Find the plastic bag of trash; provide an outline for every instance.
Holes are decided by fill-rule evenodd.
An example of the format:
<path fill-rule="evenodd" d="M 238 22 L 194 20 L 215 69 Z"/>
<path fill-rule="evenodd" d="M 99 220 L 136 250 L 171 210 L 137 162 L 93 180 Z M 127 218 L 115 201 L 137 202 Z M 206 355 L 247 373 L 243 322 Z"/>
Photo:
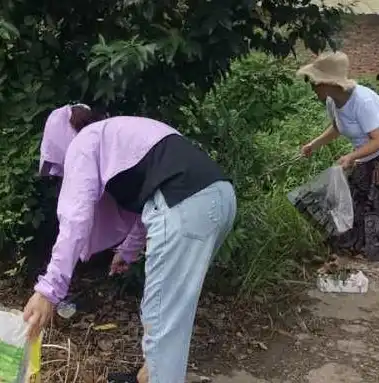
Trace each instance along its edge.
<path fill-rule="evenodd" d="M 21 312 L 16 310 L 8 310 L 0 306 L 0 383 L 40 383 L 41 352 L 42 334 L 36 341 L 31 344 L 27 341 L 27 324 L 25 323 Z"/>
<path fill-rule="evenodd" d="M 330 236 L 340 235 L 353 227 L 354 215 L 353 203 L 350 190 L 346 176 L 341 166 L 333 166 L 324 171 L 312 180 L 290 192 L 288 196 L 289 201 L 303 214 L 310 218 L 324 229 Z"/>

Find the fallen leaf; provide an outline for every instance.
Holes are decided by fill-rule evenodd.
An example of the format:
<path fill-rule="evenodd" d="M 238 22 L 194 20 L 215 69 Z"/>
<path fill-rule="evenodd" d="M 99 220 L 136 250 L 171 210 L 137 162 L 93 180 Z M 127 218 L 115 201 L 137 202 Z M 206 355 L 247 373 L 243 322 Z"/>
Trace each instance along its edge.
<path fill-rule="evenodd" d="M 115 329 L 118 327 L 116 324 L 112 323 L 109 323 L 107 324 L 95 326 L 92 328 L 96 331 L 105 331 Z"/>

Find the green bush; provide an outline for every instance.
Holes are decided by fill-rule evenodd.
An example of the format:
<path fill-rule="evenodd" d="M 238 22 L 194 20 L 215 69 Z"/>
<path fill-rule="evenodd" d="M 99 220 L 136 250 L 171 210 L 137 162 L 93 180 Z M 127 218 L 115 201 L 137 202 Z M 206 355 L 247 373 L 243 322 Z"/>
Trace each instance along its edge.
<path fill-rule="evenodd" d="M 285 0 L 278 6 L 268 1 L 258 7 L 255 1 L 208 1 L 204 2 L 172 1 L 114 1 L 91 0 L 56 2 L 44 0 L 20 0 L 2 3 L 0 11 L 0 200 L 0 239 L 19 253 L 24 251 L 26 245 L 35 237 L 45 240 L 50 225 L 49 218 L 54 216 L 53 200 L 54 189 L 39 182 L 36 177 L 39 143 L 45 119 L 51 110 L 67 103 L 79 101 L 107 105 L 111 114 L 136 114 L 160 119 L 177 126 L 182 119 L 182 113 L 177 113 L 181 104 L 189 104 L 191 95 L 196 93 L 200 100 L 217 81 L 228 73 L 232 60 L 247 54 L 253 49 L 261 49 L 281 57 L 287 56 L 299 40 L 316 52 L 324 49 L 339 26 L 340 16 L 337 9 L 325 9 L 301 0 Z M 223 144 L 219 142 L 213 151 L 219 153 Z M 42 257 L 37 248 L 33 257 Z M 225 118 L 241 119 L 236 114 Z M 226 120 L 224 126 L 230 126 Z"/>

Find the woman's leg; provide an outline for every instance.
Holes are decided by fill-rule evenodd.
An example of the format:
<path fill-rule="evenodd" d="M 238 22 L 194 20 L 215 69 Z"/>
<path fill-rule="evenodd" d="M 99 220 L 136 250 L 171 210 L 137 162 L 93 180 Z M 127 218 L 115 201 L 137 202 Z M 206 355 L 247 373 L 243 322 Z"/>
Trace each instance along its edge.
<path fill-rule="evenodd" d="M 186 373 L 190 342 L 195 314 L 204 279 L 214 254 L 232 227 L 235 218 L 236 204 L 233 188 L 229 182 L 217 182 L 171 209 L 167 207 L 163 196 L 159 191 L 145 206 L 142 217 L 147 229 L 146 274 L 145 290 L 142 305 L 142 320 L 144 327 L 143 349 L 150 383 L 184 383 Z"/>

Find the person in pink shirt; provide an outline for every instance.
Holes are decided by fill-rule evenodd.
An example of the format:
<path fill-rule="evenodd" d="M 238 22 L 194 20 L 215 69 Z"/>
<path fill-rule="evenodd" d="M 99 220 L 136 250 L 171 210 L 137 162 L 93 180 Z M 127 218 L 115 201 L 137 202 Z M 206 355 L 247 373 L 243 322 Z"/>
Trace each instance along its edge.
<path fill-rule="evenodd" d="M 66 106 L 53 112 L 47 122 L 41 147 L 40 173 L 64 175 L 58 203 L 59 232 L 46 273 L 38 278 L 34 293 L 24 309 L 24 318 L 30 325 L 30 337 L 36 336 L 51 317 L 54 307 L 66 296 L 75 266 L 79 259 L 86 261 L 95 252 L 121 242 L 122 257 L 117 257 L 113 264 L 119 268 L 121 261 L 130 262 L 146 245 L 145 286 L 141 306 L 144 334 L 142 344 L 146 363 L 137 375 L 130 374 L 123 382 L 156 383 L 185 383 L 190 341 L 195 314 L 204 279 L 213 258 L 232 228 L 236 212 L 236 197 L 231 181 L 208 155 L 170 126 L 152 119 L 137 117 L 115 117 L 93 122 L 94 117 L 89 109 L 79 106 L 86 117 L 75 123 L 75 107 Z M 65 114 L 66 124 L 53 123 L 55 117 L 62 122 Z"/>
<path fill-rule="evenodd" d="M 127 270 L 129 264 L 137 260 L 138 252 L 146 243 L 146 232 L 139 215 L 121 209 L 109 194 L 105 192 L 97 205 L 95 212 L 94 224 L 92 230 L 90 242 L 90 248 L 87 256 L 82 258 L 82 262 L 88 260 L 92 254 L 116 247 L 116 254 L 111 266 L 110 274 Z M 68 147 L 78 132 L 85 126 L 95 121 L 104 119 L 105 115 L 92 110 L 88 105 L 82 104 L 66 105 L 53 111 L 47 118 L 40 150 L 40 159 L 39 172 L 41 176 L 63 177 L 64 160 Z M 112 225 L 107 224 L 111 221 Z"/>

